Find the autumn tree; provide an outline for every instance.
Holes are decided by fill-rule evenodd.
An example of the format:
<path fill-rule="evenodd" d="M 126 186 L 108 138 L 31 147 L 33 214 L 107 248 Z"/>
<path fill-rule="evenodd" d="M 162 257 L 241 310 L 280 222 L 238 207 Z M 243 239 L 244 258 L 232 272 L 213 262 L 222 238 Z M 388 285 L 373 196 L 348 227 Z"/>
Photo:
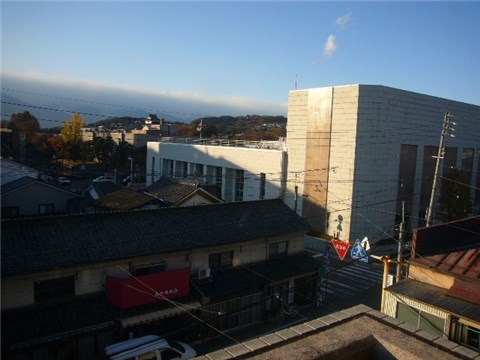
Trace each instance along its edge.
<path fill-rule="evenodd" d="M 82 129 L 85 125 L 85 122 L 78 113 L 74 113 L 71 120 L 64 122 L 64 125 L 61 131 L 62 138 L 65 145 L 64 158 L 69 158 L 75 160 L 77 160 L 81 158 L 82 151 L 81 147 L 82 137 Z"/>
<path fill-rule="evenodd" d="M 78 143 L 82 141 L 82 128 L 85 126 L 85 122 L 78 113 L 74 113 L 70 121 L 65 121 L 63 127 L 61 131 L 62 136 L 65 143 Z"/>
<path fill-rule="evenodd" d="M 21 113 L 12 114 L 10 121 L 10 128 L 15 131 L 19 131 L 22 138 L 24 138 L 26 142 L 31 142 L 35 136 L 40 130 L 40 125 L 38 119 L 34 116 L 28 111 L 25 111 Z"/>

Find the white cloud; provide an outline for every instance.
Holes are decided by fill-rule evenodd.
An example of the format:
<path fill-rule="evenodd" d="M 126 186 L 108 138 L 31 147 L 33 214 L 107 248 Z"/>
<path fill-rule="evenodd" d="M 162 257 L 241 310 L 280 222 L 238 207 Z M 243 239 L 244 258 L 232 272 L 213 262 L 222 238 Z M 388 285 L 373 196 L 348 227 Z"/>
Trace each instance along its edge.
<path fill-rule="evenodd" d="M 348 13 L 348 14 L 341 16 L 336 19 L 335 24 L 340 26 L 342 29 L 345 28 L 346 24 L 351 20 L 351 13 Z"/>
<path fill-rule="evenodd" d="M 326 43 L 324 47 L 323 53 L 323 57 L 326 59 L 330 59 L 333 54 L 334 53 L 335 53 L 338 47 L 337 48 L 336 38 L 332 33 L 327 39 Z"/>
<path fill-rule="evenodd" d="M 227 96 L 177 91 L 168 91 L 158 88 L 138 87 L 125 85 L 82 80 L 52 76 L 40 73 L 26 73 L 2 72 L 3 87 L 18 90 L 17 94 L 24 92 L 41 95 L 36 98 L 53 98 L 70 106 L 84 103 L 88 105 L 103 105 L 102 111 L 113 109 L 117 111 L 123 111 L 127 116 L 130 109 L 143 109 L 147 111 L 170 114 L 187 119 L 204 116 L 259 114 L 278 115 L 286 114 L 286 104 L 274 103 L 253 98 L 248 96 Z"/>

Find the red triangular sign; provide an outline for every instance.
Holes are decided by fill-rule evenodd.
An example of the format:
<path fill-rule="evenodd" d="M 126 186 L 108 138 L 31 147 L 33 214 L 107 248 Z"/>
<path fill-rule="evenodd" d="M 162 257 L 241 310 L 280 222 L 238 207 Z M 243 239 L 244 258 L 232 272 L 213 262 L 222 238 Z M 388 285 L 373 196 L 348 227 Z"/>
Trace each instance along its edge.
<path fill-rule="evenodd" d="M 350 246 L 349 242 L 342 241 L 337 239 L 333 239 L 332 242 L 336 250 L 338 255 L 341 260 L 344 260 L 346 254 Z"/>

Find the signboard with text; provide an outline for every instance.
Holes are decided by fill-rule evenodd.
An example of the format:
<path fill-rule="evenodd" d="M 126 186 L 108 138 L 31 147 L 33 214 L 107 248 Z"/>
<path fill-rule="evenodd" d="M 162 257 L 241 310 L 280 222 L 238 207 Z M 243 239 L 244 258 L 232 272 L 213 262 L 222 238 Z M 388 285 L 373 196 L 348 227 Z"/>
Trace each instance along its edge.
<path fill-rule="evenodd" d="M 344 260 L 346 254 L 350 246 L 349 242 L 344 241 L 337 239 L 333 239 L 332 242 L 338 255 L 341 260 Z"/>

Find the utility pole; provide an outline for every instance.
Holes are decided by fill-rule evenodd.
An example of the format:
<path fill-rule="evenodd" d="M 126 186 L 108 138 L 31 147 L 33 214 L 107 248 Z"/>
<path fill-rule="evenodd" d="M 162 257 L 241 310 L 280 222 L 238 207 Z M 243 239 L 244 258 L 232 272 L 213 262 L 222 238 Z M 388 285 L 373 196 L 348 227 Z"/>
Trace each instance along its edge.
<path fill-rule="evenodd" d="M 402 220 L 399 227 L 399 235 L 398 248 L 397 261 L 396 278 L 396 282 L 398 282 L 401 280 L 402 272 L 403 252 L 402 254 L 403 249 L 404 237 L 404 220 L 405 222 L 404 215 L 404 201 L 402 201 Z"/>
<path fill-rule="evenodd" d="M 427 209 L 426 220 L 426 225 L 427 227 L 431 226 L 432 222 L 432 215 L 436 189 L 439 169 L 440 165 L 440 161 L 443 160 L 445 152 L 444 145 L 444 139 L 447 134 L 452 137 L 456 137 L 452 134 L 448 132 L 456 131 L 449 125 L 456 125 L 456 123 L 450 120 L 452 116 L 450 113 L 446 112 L 444 118 L 444 120 L 440 138 L 440 141 L 436 158 L 436 163 L 434 175 L 430 200 L 429 205 Z"/>

